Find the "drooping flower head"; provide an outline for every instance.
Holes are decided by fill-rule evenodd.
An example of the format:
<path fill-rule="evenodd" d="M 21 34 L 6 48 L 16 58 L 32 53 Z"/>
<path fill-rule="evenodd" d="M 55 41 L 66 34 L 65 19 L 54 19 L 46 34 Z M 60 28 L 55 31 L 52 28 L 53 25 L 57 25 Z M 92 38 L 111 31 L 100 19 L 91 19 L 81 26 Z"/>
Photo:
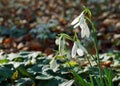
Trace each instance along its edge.
<path fill-rule="evenodd" d="M 77 53 L 79 55 L 77 56 L 82 56 L 86 53 L 87 55 L 88 52 L 87 51 L 82 45 L 75 41 L 72 48 L 71 54 L 72 58 L 75 58 L 76 56 Z"/>
<path fill-rule="evenodd" d="M 84 11 L 72 21 L 71 25 L 74 25 L 74 28 L 78 27 L 79 25 L 81 29 L 81 37 L 84 38 L 86 36 L 88 39 L 90 35 L 90 31 L 88 26 L 85 20 Z"/>

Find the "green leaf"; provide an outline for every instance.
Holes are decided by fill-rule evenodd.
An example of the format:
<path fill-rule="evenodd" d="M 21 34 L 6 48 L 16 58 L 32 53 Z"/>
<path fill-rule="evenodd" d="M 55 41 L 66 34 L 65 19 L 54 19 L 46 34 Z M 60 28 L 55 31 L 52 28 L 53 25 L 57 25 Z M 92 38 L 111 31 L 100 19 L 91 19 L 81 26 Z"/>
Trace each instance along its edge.
<path fill-rule="evenodd" d="M 18 71 L 15 71 L 12 76 L 11 79 L 15 79 L 14 80 L 18 78 Z"/>
<path fill-rule="evenodd" d="M 104 70 L 106 77 L 106 83 L 107 81 L 106 85 L 113 86 L 112 78 L 112 74 L 111 70 L 109 70 L 105 68 Z"/>
<path fill-rule="evenodd" d="M 94 86 L 94 83 L 93 78 L 94 77 L 90 76 L 90 86 Z"/>
<path fill-rule="evenodd" d="M 103 86 L 101 83 L 101 82 L 100 78 L 96 77 L 95 78 L 95 79 L 97 83 L 98 86 Z"/>
<path fill-rule="evenodd" d="M 73 74 L 75 78 L 75 82 L 80 86 L 89 86 L 89 83 L 86 81 L 81 77 L 74 71 L 72 71 Z"/>
<path fill-rule="evenodd" d="M 42 69 L 43 65 L 41 64 L 37 64 L 27 69 L 28 72 L 33 74 L 36 73 L 42 72 Z"/>
<path fill-rule="evenodd" d="M 51 70 L 50 65 L 44 65 L 42 68 L 42 72 L 46 72 L 50 70 Z"/>
<path fill-rule="evenodd" d="M 64 63 L 68 66 L 69 66 L 73 67 L 77 65 L 77 62 L 75 61 L 72 61 Z"/>
<path fill-rule="evenodd" d="M 7 78 L 3 77 L 0 77 L 0 85 L 1 83 L 1 82 L 5 80 Z"/>
<path fill-rule="evenodd" d="M 10 37 L 19 37 L 25 35 L 27 33 L 27 29 L 23 28 L 18 29 L 16 26 L 13 26 L 10 30 Z"/>
<path fill-rule="evenodd" d="M 18 57 L 19 58 L 14 58 L 14 60 L 12 61 L 19 62 L 23 62 L 24 60 L 24 58 Z"/>
<path fill-rule="evenodd" d="M 54 79 L 51 79 L 49 80 L 40 80 L 37 85 L 38 86 L 58 86 L 59 82 L 60 83 L 58 80 Z M 53 82 L 54 82 L 54 83 L 53 84 Z"/>
<path fill-rule="evenodd" d="M 0 67 L 0 77 L 11 78 L 11 77 L 13 74 L 13 72 L 10 68 L 6 67 Z"/>
<path fill-rule="evenodd" d="M 0 60 L 0 64 L 7 63 L 10 61 L 7 59 L 2 59 L 4 60 Z"/>
<path fill-rule="evenodd" d="M 50 68 L 55 72 L 57 72 L 60 65 L 58 64 L 56 60 L 54 60 L 54 61 L 50 63 Z"/>
<path fill-rule="evenodd" d="M 27 71 L 26 69 L 22 67 L 18 67 L 17 70 L 24 76 L 25 76 L 29 77 L 33 79 L 32 75 L 28 72 Z"/>
<path fill-rule="evenodd" d="M 44 80 L 49 80 L 53 78 L 53 76 L 45 74 L 40 74 L 36 76 L 35 79 Z"/>
<path fill-rule="evenodd" d="M 19 58 L 19 54 L 11 53 L 6 56 L 8 56 L 7 59 L 9 59 L 11 61 L 17 58 L 18 56 Z"/>
<path fill-rule="evenodd" d="M 15 86 L 35 86 L 35 83 L 32 79 L 28 78 L 22 78 L 15 81 L 16 82 Z"/>
<path fill-rule="evenodd" d="M 10 35 L 10 29 L 6 28 L 8 27 L 0 26 L 0 34 L 3 35 Z"/>
<path fill-rule="evenodd" d="M 64 82 L 61 84 L 58 85 L 60 86 L 72 86 L 74 82 L 74 80 L 71 80 Z"/>

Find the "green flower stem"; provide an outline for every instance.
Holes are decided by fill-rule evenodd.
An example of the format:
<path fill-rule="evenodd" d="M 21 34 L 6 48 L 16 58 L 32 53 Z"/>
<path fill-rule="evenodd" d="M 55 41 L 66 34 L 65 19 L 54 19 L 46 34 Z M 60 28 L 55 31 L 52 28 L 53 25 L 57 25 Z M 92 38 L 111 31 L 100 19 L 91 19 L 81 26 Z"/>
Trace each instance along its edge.
<path fill-rule="evenodd" d="M 59 51 L 59 54 L 61 54 L 61 45 L 62 35 L 59 39 L 59 49 L 58 47 Z"/>
<path fill-rule="evenodd" d="M 89 63 L 91 68 L 93 67 L 87 55 L 86 59 L 87 57 L 88 63 Z"/>
<path fill-rule="evenodd" d="M 90 55 L 96 63 L 98 66 L 98 62 L 96 61 L 94 56 L 92 55 Z"/>
<path fill-rule="evenodd" d="M 85 18 L 91 23 L 93 31 L 94 44 L 96 53 L 97 61 L 98 64 L 100 77 L 101 81 L 101 85 L 104 86 L 104 85 L 102 77 L 102 73 L 100 65 L 100 61 L 99 54 L 98 46 L 97 33 L 96 29 L 93 22 L 87 17 Z"/>
<path fill-rule="evenodd" d="M 87 20 L 91 23 L 93 31 L 94 44 L 96 53 L 97 60 L 98 62 L 98 66 L 100 66 L 99 53 L 98 47 L 97 34 L 96 36 L 97 32 L 93 22 L 88 18 L 86 17 Z"/>

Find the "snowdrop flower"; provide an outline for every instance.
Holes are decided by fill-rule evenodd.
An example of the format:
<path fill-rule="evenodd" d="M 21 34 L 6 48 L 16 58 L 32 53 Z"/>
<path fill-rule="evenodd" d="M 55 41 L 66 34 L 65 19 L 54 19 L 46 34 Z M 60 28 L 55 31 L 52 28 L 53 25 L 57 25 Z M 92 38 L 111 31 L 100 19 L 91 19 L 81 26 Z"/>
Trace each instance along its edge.
<path fill-rule="evenodd" d="M 56 39 L 55 42 L 56 45 L 59 45 L 60 43 L 60 39 Z"/>
<path fill-rule="evenodd" d="M 78 50 L 77 48 L 77 53 L 79 56 L 83 56 L 84 54 L 83 50 L 79 48 Z"/>
<path fill-rule="evenodd" d="M 84 12 L 83 12 L 72 21 L 71 25 L 74 25 L 74 28 L 78 27 L 80 22 L 80 19 L 83 15 L 84 17 Z"/>
<path fill-rule="evenodd" d="M 75 41 L 72 48 L 71 56 L 74 57 L 76 56 L 77 49 L 77 45 Z"/>
<path fill-rule="evenodd" d="M 58 69 L 59 65 L 57 64 L 56 60 L 52 60 L 54 61 L 50 62 L 50 67 L 55 73 Z"/>
<path fill-rule="evenodd" d="M 90 35 L 90 31 L 86 22 L 85 21 L 84 14 L 84 10 L 81 14 L 72 21 L 71 25 L 74 25 L 74 28 L 78 27 L 79 25 L 81 29 L 81 36 L 82 38 L 86 36 L 88 39 Z"/>
<path fill-rule="evenodd" d="M 36 59 L 32 58 L 31 63 L 34 64 L 36 63 Z"/>
<path fill-rule="evenodd" d="M 76 54 L 80 55 L 78 56 L 83 56 L 85 52 L 86 53 L 89 53 L 87 51 L 81 44 L 77 45 L 77 42 L 74 42 L 71 53 L 72 58 L 75 58 Z"/>

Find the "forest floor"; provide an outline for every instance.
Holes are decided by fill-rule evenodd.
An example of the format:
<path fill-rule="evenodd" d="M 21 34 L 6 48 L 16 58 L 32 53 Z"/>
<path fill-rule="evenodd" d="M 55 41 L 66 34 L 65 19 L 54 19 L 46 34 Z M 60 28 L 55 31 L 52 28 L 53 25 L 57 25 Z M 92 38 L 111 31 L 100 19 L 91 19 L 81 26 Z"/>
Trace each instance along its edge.
<path fill-rule="evenodd" d="M 48 55 L 54 53 L 54 50 L 58 48 L 55 44 L 55 40 L 57 35 L 62 32 L 65 33 L 72 35 L 74 34 L 72 34 L 75 30 L 72 29 L 70 25 L 71 21 L 78 15 L 80 14 L 83 8 L 82 6 L 84 5 L 88 7 L 92 11 L 93 19 L 93 20 L 98 31 L 99 49 L 99 53 L 103 53 L 115 50 L 119 51 L 120 49 L 120 1 L 118 0 L 107 0 L 103 2 L 101 2 L 93 0 L 83 1 L 79 0 L 73 1 L 75 0 L 42 0 L 44 1 L 38 0 L 9 0 L 0 0 L 0 50 L 6 53 L 22 51 L 41 51 L 47 54 Z M 94 52 L 94 49 L 91 49 L 91 52 Z"/>

